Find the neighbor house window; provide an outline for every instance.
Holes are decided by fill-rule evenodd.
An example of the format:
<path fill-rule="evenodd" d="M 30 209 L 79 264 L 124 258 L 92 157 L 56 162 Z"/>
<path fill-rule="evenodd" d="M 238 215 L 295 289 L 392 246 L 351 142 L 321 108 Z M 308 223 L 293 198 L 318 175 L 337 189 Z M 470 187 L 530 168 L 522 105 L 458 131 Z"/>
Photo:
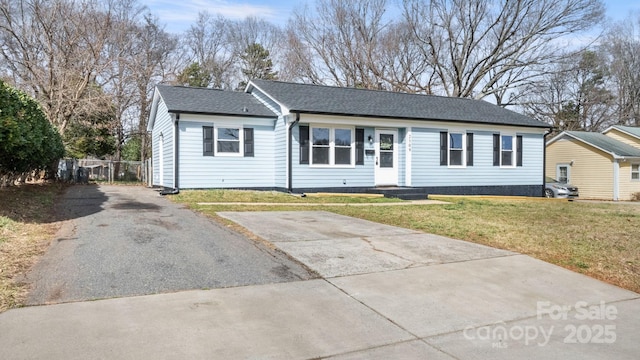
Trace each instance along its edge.
<path fill-rule="evenodd" d="M 558 165 L 557 168 L 557 180 L 561 183 L 569 183 L 569 166 L 567 165 Z"/>
<path fill-rule="evenodd" d="M 464 133 L 442 132 L 440 134 L 440 165 L 447 166 L 473 166 L 473 133 Z"/>
<path fill-rule="evenodd" d="M 354 129 L 346 128 L 316 127 L 311 127 L 311 149 L 310 147 L 311 155 L 311 165 L 328 165 L 346 166 L 354 164 Z M 305 148 L 301 146 L 301 152 Z"/>
<path fill-rule="evenodd" d="M 631 179 L 634 180 L 640 180 L 640 164 L 632 164 L 631 167 Z"/>

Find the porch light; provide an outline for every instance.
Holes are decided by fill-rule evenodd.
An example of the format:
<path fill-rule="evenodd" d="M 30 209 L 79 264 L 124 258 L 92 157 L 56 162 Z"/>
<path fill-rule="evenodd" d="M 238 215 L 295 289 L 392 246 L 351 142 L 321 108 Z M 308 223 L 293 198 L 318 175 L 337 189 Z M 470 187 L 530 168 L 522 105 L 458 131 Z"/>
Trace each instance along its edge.
<path fill-rule="evenodd" d="M 373 138 L 370 134 L 368 137 L 368 142 L 371 144 L 373 144 Z"/>

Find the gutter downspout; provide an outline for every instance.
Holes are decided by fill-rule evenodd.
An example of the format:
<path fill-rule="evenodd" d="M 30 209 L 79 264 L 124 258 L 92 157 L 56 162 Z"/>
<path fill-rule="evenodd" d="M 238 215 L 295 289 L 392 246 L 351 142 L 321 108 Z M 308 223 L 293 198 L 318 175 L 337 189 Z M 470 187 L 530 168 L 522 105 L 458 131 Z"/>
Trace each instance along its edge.
<path fill-rule="evenodd" d="M 546 174 L 546 139 L 547 137 L 550 133 L 550 131 L 545 131 L 544 135 L 543 136 L 543 172 L 541 195 L 543 197 L 545 196 L 545 192 Z"/>
<path fill-rule="evenodd" d="M 174 157 L 175 155 L 174 161 L 175 165 L 174 172 L 175 170 L 174 179 L 174 190 L 176 194 L 179 192 L 179 149 L 180 145 L 179 132 L 179 125 L 180 115 L 181 114 L 177 113 L 175 119 L 174 129 L 175 139 L 175 147 L 174 145 L 175 152 Z"/>
<path fill-rule="evenodd" d="M 288 162 L 287 167 L 288 171 L 287 172 L 288 176 L 287 183 L 288 192 L 291 193 L 293 190 L 292 181 L 293 175 L 292 177 L 293 161 L 292 157 L 293 151 L 293 128 L 299 123 L 300 119 L 300 113 L 296 112 L 295 119 L 293 123 L 289 124 L 288 131 L 288 157 L 287 155 Z"/>

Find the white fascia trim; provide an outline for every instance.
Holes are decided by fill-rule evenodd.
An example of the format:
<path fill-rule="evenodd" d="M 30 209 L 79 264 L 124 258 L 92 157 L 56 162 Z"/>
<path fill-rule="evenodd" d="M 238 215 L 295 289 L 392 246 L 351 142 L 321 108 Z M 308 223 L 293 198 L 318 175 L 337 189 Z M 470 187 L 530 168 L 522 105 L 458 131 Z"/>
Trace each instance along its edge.
<path fill-rule="evenodd" d="M 147 131 L 150 132 L 152 131 L 155 124 L 155 120 L 157 112 L 158 106 L 159 101 L 161 97 L 156 87 L 155 86 L 151 110 L 149 115 L 147 127 Z"/>
<path fill-rule="evenodd" d="M 281 107 L 282 113 L 281 115 L 287 115 L 290 113 L 290 109 L 286 106 L 273 97 L 267 92 L 265 91 L 250 80 L 245 89 L 245 92 L 249 93 L 253 95 L 251 91 L 253 88 L 257 89 L 263 94 Z M 260 99 L 255 96 L 254 97 L 260 101 Z"/>
<path fill-rule="evenodd" d="M 614 158 L 613 165 L 613 201 L 618 201 L 619 199 L 619 186 L 620 168 L 619 163 L 616 158 L 615 160 Z"/>

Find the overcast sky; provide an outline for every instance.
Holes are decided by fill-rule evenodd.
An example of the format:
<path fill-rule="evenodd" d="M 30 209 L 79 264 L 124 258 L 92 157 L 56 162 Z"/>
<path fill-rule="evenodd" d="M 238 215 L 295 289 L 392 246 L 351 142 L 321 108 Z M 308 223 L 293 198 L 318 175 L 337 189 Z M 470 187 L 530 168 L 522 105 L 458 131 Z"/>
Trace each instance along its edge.
<path fill-rule="evenodd" d="M 189 28 L 191 24 L 195 22 L 198 13 L 205 10 L 213 14 L 217 13 L 231 19 L 242 19 L 248 16 L 260 17 L 279 25 L 284 25 L 293 9 L 304 4 L 305 0 L 193 0 L 140 0 L 144 4 L 166 24 L 166 30 L 175 33 L 180 33 Z M 623 19 L 633 12 L 640 12 L 640 0 L 604 0 L 607 7 L 607 16 L 615 21 Z"/>

